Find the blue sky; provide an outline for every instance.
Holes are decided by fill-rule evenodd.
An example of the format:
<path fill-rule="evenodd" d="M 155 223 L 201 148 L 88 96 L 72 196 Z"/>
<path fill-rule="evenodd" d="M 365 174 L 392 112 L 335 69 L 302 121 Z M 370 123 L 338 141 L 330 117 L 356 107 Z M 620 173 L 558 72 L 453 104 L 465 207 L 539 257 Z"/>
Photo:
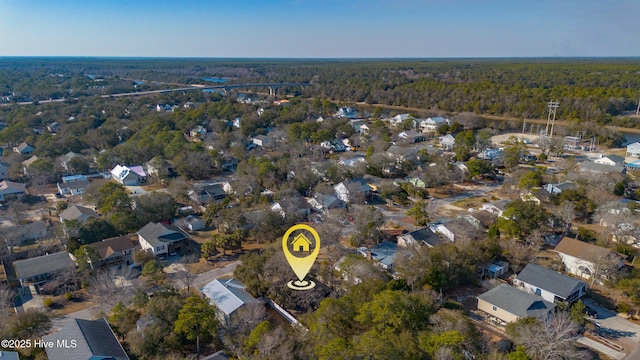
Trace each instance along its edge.
<path fill-rule="evenodd" d="M 640 28 L 634 18 L 640 13 L 640 1 L 636 0 L 242 0 L 167 1 L 163 0 L 55 0 L 0 0 L 0 56 L 115 56 L 324 58 L 347 57 L 521 57 L 554 56 L 640 56 Z"/>

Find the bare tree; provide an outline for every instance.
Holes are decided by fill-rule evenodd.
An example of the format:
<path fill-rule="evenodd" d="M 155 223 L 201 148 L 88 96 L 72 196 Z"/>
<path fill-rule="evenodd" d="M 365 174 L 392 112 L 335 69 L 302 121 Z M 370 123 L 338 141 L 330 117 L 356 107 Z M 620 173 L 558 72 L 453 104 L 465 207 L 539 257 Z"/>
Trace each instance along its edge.
<path fill-rule="evenodd" d="M 604 280 L 613 281 L 617 277 L 621 262 L 621 257 L 616 253 L 608 249 L 602 248 L 594 248 L 587 252 L 583 259 L 589 263 L 588 267 L 591 272 L 591 282 L 590 286 L 592 287 L 595 282 L 601 283 Z"/>
<path fill-rule="evenodd" d="M 15 225 L 19 225 L 23 223 L 27 219 L 27 215 L 26 211 L 28 210 L 28 206 L 23 202 L 19 199 L 11 201 L 10 200 L 7 204 L 6 217 Z"/>
<path fill-rule="evenodd" d="M 115 306 L 118 302 L 122 302 L 127 305 L 130 295 L 125 291 L 130 285 L 128 279 L 131 278 L 132 272 L 129 267 L 123 267 L 115 271 L 111 271 L 107 269 L 98 272 L 92 277 L 89 289 L 89 293 L 100 298 L 103 302 L 111 307 Z"/>
<path fill-rule="evenodd" d="M 9 287 L 1 283 L 0 284 L 0 317 L 4 318 L 6 315 L 6 311 L 10 308 L 12 307 L 12 303 L 14 295 L 14 294 Z"/>
<path fill-rule="evenodd" d="M 182 287 L 186 287 L 187 293 L 190 293 L 191 287 L 194 281 L 197 276 L 195 266 L 199 261 L 200 258 L 195 254 L 189 254 L 181 258 L 175 274 L 175 279 L 181 282 Z"/>
<path fill-rule="evenodd" d="M 567 312 L 559 312 L 554 315 L 554 317 L 548 320 L 541 320 L 533 324 L 527 324 L 518 329 L 515 340 L 524 346 L 528 355 L 532 358 L 538 360 L 566 360 L 579 359 L 583 360 L 590 359 L 589 354 L 576 349 L 575 344 L 578 334 L 578 325 L 571 320 Z"/>
<path fill-rule="evenodd" d="M 267 315 L 265 305 L 261 303 L 255 303 L 253 304 L 247 304 L 234 313 L 224 325 L 221 331 L 223 342 L 227 348 L 240 358 L 243 358 L 250 354 L 245 354 L 244 344 L 245 340 L 256 326 L 258 324 L 266 319 Z"/>
<path fill-rule="evenodd" d="M 576 216 L 575 203 L 568 201 L 564 201 L 560 205 L 553 209 L 553 214 L 559 218 L 563 223 L 564 227 L 563 234 L 565 234 L 570 230 L 573 220 Z"/>
<path fill-rule="evenodd" d="M 536 247 L 521 241 L 511 238 L 503 243 L 503 247 L 504 255 L 508 258 L 510 263 L 514 269 L 514 271 L 518 271 L 522 268 L 522 264 L 526 263 L 531 260 L 536 251 Z"/>

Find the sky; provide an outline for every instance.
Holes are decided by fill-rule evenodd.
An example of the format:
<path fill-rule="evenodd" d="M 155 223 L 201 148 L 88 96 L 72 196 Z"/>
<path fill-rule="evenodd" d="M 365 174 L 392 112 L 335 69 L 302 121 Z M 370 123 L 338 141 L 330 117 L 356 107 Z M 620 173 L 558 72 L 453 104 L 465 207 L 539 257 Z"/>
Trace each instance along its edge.
<path fill-rule="evenodd" d="M 614 57 L 640 56 L 640 28 L 636 19 L 640 11 L 640 0 L 241 0 L 55 0 L 0 0 L 0 56 L 103 56 L 136 57 L 327 58 L 432 58 L 465 57 Z"/>

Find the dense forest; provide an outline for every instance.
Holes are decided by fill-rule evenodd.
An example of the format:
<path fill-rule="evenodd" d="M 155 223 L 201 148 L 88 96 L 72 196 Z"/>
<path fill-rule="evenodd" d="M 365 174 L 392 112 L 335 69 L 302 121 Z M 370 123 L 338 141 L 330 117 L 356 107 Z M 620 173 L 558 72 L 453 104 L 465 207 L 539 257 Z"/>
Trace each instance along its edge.
<path fill-rule="evenodd" d="M 634 59 L 531 59 L 343 60 L 196 59 L 22 58 L 5 58 L 0 61 L 0 89 L 5 95 L 14 91 L 16 97 L 34 100 L 96 94 L 85 81 L 87 75 L 103 77 L 104 82 L 99 84 L 101 93 L 110 93 L 155 88 L 157 82 L 177 84 L 209 84 L 203 77 L 222 77 L 230 83 L 261 83 L 310 82 L 313 86 L 286 89 L 290 94 L 329 99 L 338 102 L 360 102 L 411 107 L 424 109 L 533 118 L 546 118 L 546 103 L 552 99 L 560 102 L 558 113 L 560 119 L 635 127 L 636 123 L 623 116 L 637 108 L 640 69 Z M 132 83 L 120 79 L 144 81 L 138 89 L 128 89 Z"/>

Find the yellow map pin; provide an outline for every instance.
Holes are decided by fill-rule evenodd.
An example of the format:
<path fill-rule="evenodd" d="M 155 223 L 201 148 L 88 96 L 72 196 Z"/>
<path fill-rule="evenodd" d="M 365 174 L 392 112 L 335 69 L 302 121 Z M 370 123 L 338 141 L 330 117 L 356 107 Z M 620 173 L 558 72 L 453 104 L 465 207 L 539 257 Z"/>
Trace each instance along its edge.
<path fill-rule="evenodd" d="M 304 279 L 315 262 L 320 250 L 320 238 L 316 230 L 310 226 L 305 224 L 298 224 L 289 228 L 285 233 L 282 239 L 282 245 L 285 256 L 289 264 L 298 278 L 298 280 L 287 283 L 288 287 L 295 290 L 307 290 L 313 288 L 316 284 L 312 281 L 305 281 Z M 312 242 L 302 231 L 290 240 L 292 233 L 297 230 L 303 230 L 311 234 L 315 241 L 315 245 L 313 251 L 309 250 Z M 293 254 L 289 249 L 290 244 L 294 252 L 299 255 L 309 254 L 304 257 L 299 257 Z"/>

